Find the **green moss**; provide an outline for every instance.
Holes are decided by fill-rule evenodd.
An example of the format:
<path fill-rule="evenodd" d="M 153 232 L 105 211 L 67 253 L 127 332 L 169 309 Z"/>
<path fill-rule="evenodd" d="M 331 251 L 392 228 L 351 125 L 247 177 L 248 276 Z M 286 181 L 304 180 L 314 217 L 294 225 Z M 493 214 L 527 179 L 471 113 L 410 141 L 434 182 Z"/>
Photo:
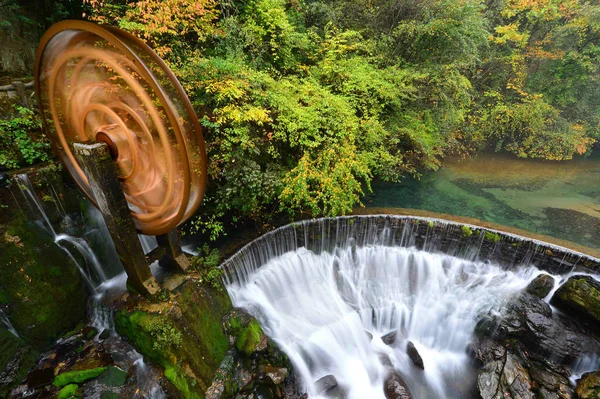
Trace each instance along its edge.
<path fill-rule="evenodd" d="M 256 351 L 256 349 L 259 344 L 261 340 L 262 335 L 264 334 L 258 322 L 254 319 L 238 334 L 237 339 L 236 346 L 238 350 L 245 353 L 249 355 Z"/>
<path fill-rule="evenodd" d="M 111 387 L 119 387 L 125 384 L 127 377 L 127 373 L 119 368 L 113 366 L 109 366 L 104 373 L 100 376 L 99 380 L 105 385 Z"/>
<path fill-rule="evenodd" d="M 498 233 L 493 233 L 489 231 L 486 231 L 485 234 L 485 239 L 492 242 L 497 243 L 500 239 L 500 237 Z"/>
<path fill-rule="evenodd" d="M 433 220 L 429 220 L 428 223 L 429 228 L 434 228 L 435 225 Z"/>
<path fill-rule="evenodd" d="M 117 393 L 110 391 L 102 391 L 100 395 L 100 399 L 120 399 L 119 393 L 118 395 Z"/>
<path fill-rule="evenodd" d="M 0 290 L 4 301 L 11 304 L 11 320 L 14 326 L 23 336 L 26 341 L 38 349 L 46 349 L 59 337 L 72 328 L 85 317 L 87 294 L 81 277 L 76 267 L 65 253 L 55 244 L 50 236 L 34 225 L 26 223 L 23 219 L 14 219 L 9 226 L 0 226 Z"/>
<path fill-rule="evenodd" d="M 165 376 L 181 393 L 185 399 L 204 399 L 205 397 L 203 393 L 199 392 L 194 389 L 195 385 L 196 385 L 195 380 L 192 380 L 183 373 L 179 367 L 175 366 L 169 366 L 165 368 Z"/>
<path fill-rule="evenodd" d="M 588 276 L 572 277 L 558 289 L 555 295 L 559 303 L 591 318 L 591 321 L 600 324 L 600 283 Z"/>
<path fill-rule="evenodd" d="M 58 394 L 57 399 L 65 399 L 76 398 L 80 396 L 77 394 L 78 386 L 77 384 L 70 384 L 65 386 L 60 390 Z"/>
<path fill-rule="evenodd" d="M 188 282 L 174 300 L 179 308 L 177 312 L 160 314 L 141 311 L 128 312 L 122 311 L 115 315 L 116 328 L 120 334 L 127 337 L 137 350 L 167 370 L 175 385 L 181 390 L 185 397 L 203 397 L 203 393 L 210 385 L 217 369 L 228 349 L 228 340 L 222 329 L 221 320 L 231 307 L 227 294 L 205 286 L 200 287 L 192 282 Z M 162 344 L 156 345 L 157 338 L 163 334 Z M 179 370 L 188 371 L 184 376 Z"/>
<path fill-rule="evenodd" d="M 99 367 L 91 369 L 76 371 L 65 372 L 60 374 L 55 377 L 53 384 L 56 386 L 61 387 L 70 384 L 77 383 L 81 383 L 90 379 L 96 378 L 106 371 L 106 367 Z"/>
<path fill-rule="evenodd" d="M 463 238 L 465 238 L 470 236 L 474 233 L 473 232 L 470 226 L 464 225 L 462 227 L 462 234 Z"/>

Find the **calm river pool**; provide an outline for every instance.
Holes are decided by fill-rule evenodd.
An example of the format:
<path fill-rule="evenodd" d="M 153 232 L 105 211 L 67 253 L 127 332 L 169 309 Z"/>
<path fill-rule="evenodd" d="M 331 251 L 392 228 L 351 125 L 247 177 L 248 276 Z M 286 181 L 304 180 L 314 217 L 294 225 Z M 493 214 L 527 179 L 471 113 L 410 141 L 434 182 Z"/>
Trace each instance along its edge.
<path fill-rule="evenodd" d="M 485 153 L 466 160 L 447 159 L 439 171 L 425 175 L 420 179 L 406 179 L 400 184 L 381 182 L 372 183 L 373 193 L 364 197 L 363 202 L 367 207 L 390 208 L 409 208 L 475 218 L 485 221 L 518 228 L 572 242 L 600 250 L 600 150 L 592 156 L 565 162 L 558 162 L 520 159 L 504 154 Z"/>

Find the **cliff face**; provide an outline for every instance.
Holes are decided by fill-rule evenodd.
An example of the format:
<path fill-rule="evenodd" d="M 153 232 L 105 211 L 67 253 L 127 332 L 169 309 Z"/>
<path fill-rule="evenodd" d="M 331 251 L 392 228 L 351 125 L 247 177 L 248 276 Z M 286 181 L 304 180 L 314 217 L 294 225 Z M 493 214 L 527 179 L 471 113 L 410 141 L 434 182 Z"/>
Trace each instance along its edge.
<path fill-rule="evenodd" d="M 0 85 L 10 83 L 10 78 L 23 78 L 32 76 L 35 58 L 35 53 L 39 40 L 46 29 L 54 23 L 66 19 L 80 18 L 82 14 L 82 5 L 80 1 L 64 0 L 5 0 L 0 3 L 0 39 L 3 47 L 0 53 Z"/>

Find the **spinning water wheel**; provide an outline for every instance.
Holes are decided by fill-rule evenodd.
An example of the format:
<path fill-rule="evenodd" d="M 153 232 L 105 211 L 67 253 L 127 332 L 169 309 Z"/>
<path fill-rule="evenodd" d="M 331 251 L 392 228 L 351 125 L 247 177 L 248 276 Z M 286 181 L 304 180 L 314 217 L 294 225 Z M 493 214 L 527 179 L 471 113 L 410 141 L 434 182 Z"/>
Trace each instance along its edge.
<path fill-rule="evenodd" d="M 119 29 L 80 21 L 65 21 L 52 26 L 42 37 L 36 56 L 35 83 L 40 111 L 46 132 L 58 156 L 84 194 L 98 207 L 98 190 L 90 182 L 90 172 L 76 151 L 78 143 L 99 142 L 106 144 L 116 168 L 117 177 L 135 228 L 139 233 L 160 236 L 169 233 L 194 213 L 202 198 L 206 182 L 206 154 L 200 125 L 183 88 L 164 62 L 141 40 Z"/>

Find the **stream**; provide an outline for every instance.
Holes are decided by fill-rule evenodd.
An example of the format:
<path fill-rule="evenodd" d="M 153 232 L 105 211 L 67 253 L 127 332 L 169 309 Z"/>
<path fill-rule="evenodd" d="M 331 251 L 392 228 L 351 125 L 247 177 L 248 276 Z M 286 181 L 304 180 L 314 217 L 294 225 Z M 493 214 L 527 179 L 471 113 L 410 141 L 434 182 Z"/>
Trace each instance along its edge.
<path fill-rule="evenodd" d="M 419 179 L 405 178 L 400 184 L 377 181 L 372 184 L 373 193 L 366 195 L 362 200 L 366 207 L 416 209 L 473 218 L 506 226 L 514 227 L 583 245 L 591 248 L 600 249 L 600 174 L 600 151 L 596 151 L 591 157 L 558 162 L 529 159 L 520 159 L 508 154 L 486 153 L 464 160 L 447 158 L 439 171 L 425 174 Z"/>

